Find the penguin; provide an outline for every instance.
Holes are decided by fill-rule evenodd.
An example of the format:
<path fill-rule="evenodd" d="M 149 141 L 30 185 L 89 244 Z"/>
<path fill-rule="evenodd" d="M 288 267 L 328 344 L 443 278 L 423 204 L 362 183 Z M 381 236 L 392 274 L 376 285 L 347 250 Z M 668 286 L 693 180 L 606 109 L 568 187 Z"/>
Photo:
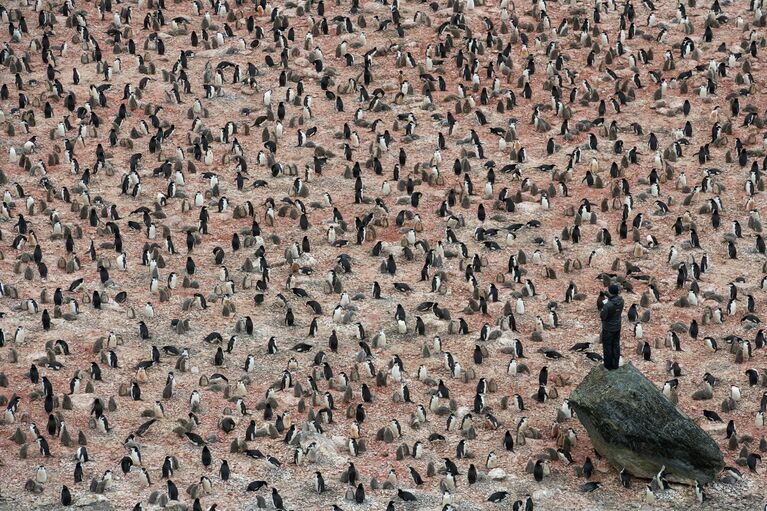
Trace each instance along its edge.
<path fill-rule="evenodd" d="M 48 474 L 46 469 L 42 464 L 37 467 L 35 479 L 38 483 L 46 483 L 48 480 Z"/>
<path fill-rule="evenodd" d="M 103 434 L 109 432 L 110 428 L 106 416 L 102 415 L 100 416 L 99 416 L 96 422 L 98 431 Z"/>
<path fill-rule="evenodd" d="M 641 353 L 643 360 L 648 361 L 652 360 L 651 359 L 651 348 L 649 343 L 645 341 L 641 349 Z"/>
<path fill-rule="evenodd" d="M 584 476 L 587 480 L 590 479 L 593 474 L 594 470 L 594 466 L 592 460 L 587 456 L 585 460 L 583 465 L 582 470 Z"/>
<path fill-rule="evenodd" d="M 354 493 L 354 499 L 357 504 L 361 504 L 365 502 L 365 493 L 364 486 L 360 483 L 359 483 L 356 488 L 356 489 Z"/>
<path fill-rule="evenodd" d="M 410 475 L 413 481 L 416 486 L 421 486 L 424 482 L 422 478 L 418 472 L 411 465 L 409 468 Z"/>
<path fill-rule="evenodd" d="M 507 498 L 510 496 L 509 492 L 503 491 L 496 491 L 489 496 L 487 500 L 489 502 L 497 504 L 502 502 Z"/>
<path fill-rule="evenodd" d="M 694 481 L 695 489 L 696 500 L 702 505 L 707 498 L 703 486 L 698 480 Z"/>
<path fill-rule="evenodd" d="M 140 471 L 139 472 L 139 479 L 141 480 L 142 484 L 146 485 L 147 487 L 151 486 L 151 479 L 150 475 L 148 471 L 145 467 L 141 467 Z"/>
<path fill-rule="evenodd" d="M 314 489 L 318 494 L 322 493 L 326 491 L 325 482 L 323 477 L 320 471 L 316 471 L 314 474 Z"/>
<path fill-rule="evenodd" d="M 625 488 L 630 488 L 631 484 L 631 474 L 627 472 L 628 471 L 624 468 L 623 467 L 619 473 L 619 480 L 621 485 Z"/>

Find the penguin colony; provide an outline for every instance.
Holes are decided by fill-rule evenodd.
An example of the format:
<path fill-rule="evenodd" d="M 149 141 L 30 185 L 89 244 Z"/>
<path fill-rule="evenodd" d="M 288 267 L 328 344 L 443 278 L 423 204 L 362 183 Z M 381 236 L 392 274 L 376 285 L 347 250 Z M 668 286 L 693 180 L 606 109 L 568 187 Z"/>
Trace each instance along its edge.
<path fill-rule="evenodd" d="M 507 509 L 608 508 L 623 500 L 689 507 L 705 499 L 729 507 L 734 494 L 754 510 L 765 487 L 760 453 L 767 449 L 763 431 L 767 401 L 763 327 L 767 266 L 762 220 L 767 152 L 767 115 L 761 80 L 767 19 L 763 0 L 585 1 L 436 0 L 432 2 L 288 1 L 14 0 L 0 4 L 0 16 L 9 32 L 0 50 L 0 139 L 7 156 L 0 165 L 0 379 L 3 498 L 20 508 L 107 500 L 117 509 Z M 600 358 L 598 311 L 610 282 L 620 283 L 626 303 L 622 361 L 635 363 L 678 406 L 711 433 L 725 452 L 727 468 L 713 484 L 669 488 L 663 469 L 651 482 L 635 480 L 597 456 L 565 397 Z"/>

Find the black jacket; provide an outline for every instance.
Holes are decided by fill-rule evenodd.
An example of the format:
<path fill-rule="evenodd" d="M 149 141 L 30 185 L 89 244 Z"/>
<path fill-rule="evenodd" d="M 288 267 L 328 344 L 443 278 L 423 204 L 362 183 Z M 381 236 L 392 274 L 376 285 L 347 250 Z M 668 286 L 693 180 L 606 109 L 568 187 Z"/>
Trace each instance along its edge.
<path fill-rule="evenodd" d="M 611 332 L 615 332 L 620 331 L 621 323 L 622 311 L 624 307 L 624 299 L 619 295 L 609 297 L 607 301 L 603 306 L 600 312 L 600 316 L 602 321 L 602 327 L 604 331 Z"/>

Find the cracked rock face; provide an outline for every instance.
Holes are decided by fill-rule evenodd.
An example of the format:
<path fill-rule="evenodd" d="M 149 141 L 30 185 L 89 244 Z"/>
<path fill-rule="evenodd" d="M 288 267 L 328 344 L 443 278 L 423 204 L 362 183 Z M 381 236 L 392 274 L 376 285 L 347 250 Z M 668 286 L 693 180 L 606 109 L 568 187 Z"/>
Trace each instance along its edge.
<path fill-rule="evenodd" d="M 572 393 L 570 399 L 577 416 L 586 429 L 596 450 L 613 464 L 637 477 L 652 478 L 665 466 L 670 479 L 688 484 L 696 480 L 702 483 L 708 483 L 714 479 L 724 466 L 723 455 L 713 439 L 700 428 L 695 422 L 682 412 L 630 363 L 610 372 L 602 366 L 595 367 Z"/>

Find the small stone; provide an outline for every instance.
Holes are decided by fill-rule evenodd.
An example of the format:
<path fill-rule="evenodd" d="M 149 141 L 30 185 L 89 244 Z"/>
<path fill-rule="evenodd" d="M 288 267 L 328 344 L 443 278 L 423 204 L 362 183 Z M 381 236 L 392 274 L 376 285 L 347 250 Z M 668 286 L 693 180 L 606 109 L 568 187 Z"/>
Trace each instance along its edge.
<path fill-rule="evenodd" d="M 505 471 L 501 468 L 495 468 L 491 470 L 490 470 L 488 474 L 489 479 L 498 481 L 499 480 L 504 480 L 507 476 Z"/>

